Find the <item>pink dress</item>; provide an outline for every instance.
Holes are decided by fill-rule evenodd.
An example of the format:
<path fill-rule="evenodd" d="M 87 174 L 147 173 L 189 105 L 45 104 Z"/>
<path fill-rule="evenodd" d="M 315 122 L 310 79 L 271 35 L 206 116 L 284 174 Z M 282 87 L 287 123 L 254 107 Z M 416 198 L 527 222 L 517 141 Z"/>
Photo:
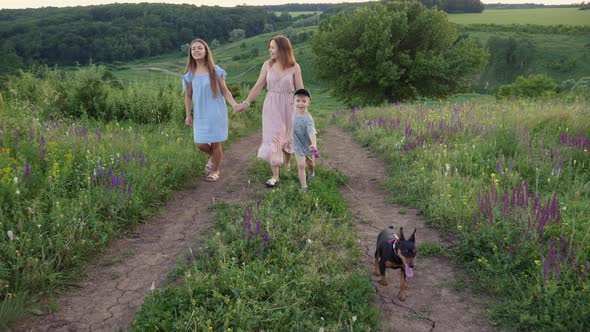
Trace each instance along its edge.
<path fill-rule="evenodd" d="M 295 65 L 283 71 L 282 75 L 278 73 L 271 66 L 267 72 L 266 79 L 268 91 L 264 101 L 262 115 L 262 142 L 258 152 L 258 157 L 264 159 L 272 166 L 280 166 L 283 162 L 283 152 L 292 153 L 292 136 L 293 114 L 293 95 L 295 88 L 293 71 Z"/>

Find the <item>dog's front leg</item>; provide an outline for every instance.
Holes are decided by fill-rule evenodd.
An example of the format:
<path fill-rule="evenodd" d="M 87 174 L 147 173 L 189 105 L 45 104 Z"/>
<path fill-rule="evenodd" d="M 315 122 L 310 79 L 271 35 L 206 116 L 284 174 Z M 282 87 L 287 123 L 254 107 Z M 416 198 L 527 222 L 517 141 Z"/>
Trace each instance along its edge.
<path fill-rule="evenodd" d="M 405 272 L 403 268 L 400 269 L 401 273 L 400 280 L 400 285 L 399 298 L 401 301 L 405 301 L 406 297 L 406 279 Z"/>

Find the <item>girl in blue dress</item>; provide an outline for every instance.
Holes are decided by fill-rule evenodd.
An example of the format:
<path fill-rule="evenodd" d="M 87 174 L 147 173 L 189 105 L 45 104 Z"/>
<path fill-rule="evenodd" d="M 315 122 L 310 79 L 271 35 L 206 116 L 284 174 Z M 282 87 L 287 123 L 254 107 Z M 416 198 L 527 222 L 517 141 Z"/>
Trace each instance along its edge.
<path fill-rule="evenodd" d="M 196 39 L 191 42 L 188 56 L 186 72 L 183 76 L 183 89 L 185 93 L 185 105 L 186 115 L 185 124 L 193 127 L 195 144 L 200 150 L 208 154 L 210 158 L 205 169 L 208 174 L 205 180 L 213 182 L 219 180 L 220 166 L 223 155 L 221 143 L 228 139 L 228 116 L 225 101 L 226 99 L 233 108 L 237 105 L 225 82 L 226 72 L 215 64 L 210 49 L 205 41 Z"/>

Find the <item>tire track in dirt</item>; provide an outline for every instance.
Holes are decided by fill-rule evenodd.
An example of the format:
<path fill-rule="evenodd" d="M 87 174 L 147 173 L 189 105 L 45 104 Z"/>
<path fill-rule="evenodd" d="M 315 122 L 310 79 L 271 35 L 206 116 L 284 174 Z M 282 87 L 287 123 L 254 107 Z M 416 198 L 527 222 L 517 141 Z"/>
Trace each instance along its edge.
<path fill-rule="evenodd" d="M 378 233 L 387 226 L 394 225 L 396 234 L 400 232 L 398 227 L 403 226 L 407 236 L 416 228 L 416 243 L 427 240 L 443 244 L 435 230 L 426 226 L 418 211 L 387 204 L 385 200 L 391 194 L 383 188 L 383 181 L 387 173 L 387 164 L 353 141 L 349 134 L 336 127 L 326 127 L 321 135 L 320 149 L 327 160 L 319 160 L 319 165 L 327 163 L 349 177 L 349 185 L 360 198 L 362 202 L 344 185 L 341 190 L 349 204 L 354 217 L 364 258 L 359 264 L 360 269 L 370 274 L 375 290 L 375 294 L 372 305 L 380 309 L 381 315 L 380 331 L 494 331 L 485 316 L 485 311 L 474 296 L 467 291 L 456 291 L 449 285 L 464 273 L 444 257 L 422 257 L 418 254 L 414 277 L 408 280 L 407 297 L 405 303 L 398 299 L 400 276 L 399 270 L 387 269 L 386 274 L 389 285 L 384 287 L 377 283 L 379 277 L 372 276 L 375 246 Z M 374 216 L 371 210 L 379 217 Z"/>
<path fill-rule="evenodd" d="M 174 197 L 164 208 L 160 216 L 153 217 L 145 223 L 131 229 L 125 238 L 114 240 L 103 253 L 89 263 L 85 277 L 81 281 L 79 289 L 68 291 L 54 300 L 62 305 L 59 310 L 22 321 L 12 328 L 16 331 L 110 331 L 125 330 L 133 318 L 136 311 L 153 287 L 159 288 L 167 284 L 167 275 L 176 265 L 176 259 L 184 256 L 195 246 L 203 231 L 212 226 L 212 216 L 207 210 L 210 203 L 219 201 L 238 202 L 250 196 L 251 188 L 244 173 L 253 159 L 260 141 L 259 134 L 254 134 L 233 143 L 226 152 L 219 181 L 214 183 L 205 182 L 202 178 L 194 180 L 191 189 L 184 189 L 175 193 Z"/>

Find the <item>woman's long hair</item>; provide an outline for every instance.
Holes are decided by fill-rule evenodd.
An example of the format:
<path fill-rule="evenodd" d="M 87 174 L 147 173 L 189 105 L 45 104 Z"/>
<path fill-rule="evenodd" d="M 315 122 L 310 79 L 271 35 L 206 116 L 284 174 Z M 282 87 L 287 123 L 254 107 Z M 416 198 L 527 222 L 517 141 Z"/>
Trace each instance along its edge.
<path fill-rule="evenodd" d="M 197 65 L 196 60 L 192 56 L 191 51 L 193 44 L 198 43 L 203 44 L 206 51 L 205 60 L 205 65 L 208 71 L 210 79 L 210 84 L 212 91 L 213 97 L 217 99 L 219 89 L 214 66 L 215 66 L 213 57 L 211 53 L 210 49 L 208 45 L 204 40 L 200 39 L 194 39 L 190 44 L 188 51 L 188 57 L 187 64 L 185 72 L 189 71 L 194 74 L 195 69 L 196 71 Z"/>
<path fill-rule="evenodd" d="M 278 35 L 273 37 L 268 41 L 270 46 L 270 42 L 274 40 L 277 45 L 278 49 L 278 59 L 274 60 L 271 60 L 271 66 L 277 60 L 285 69 L 294 66 L 296 62 L 292 47 L 290 42 L 288 38 L 282 35 Z"/>

